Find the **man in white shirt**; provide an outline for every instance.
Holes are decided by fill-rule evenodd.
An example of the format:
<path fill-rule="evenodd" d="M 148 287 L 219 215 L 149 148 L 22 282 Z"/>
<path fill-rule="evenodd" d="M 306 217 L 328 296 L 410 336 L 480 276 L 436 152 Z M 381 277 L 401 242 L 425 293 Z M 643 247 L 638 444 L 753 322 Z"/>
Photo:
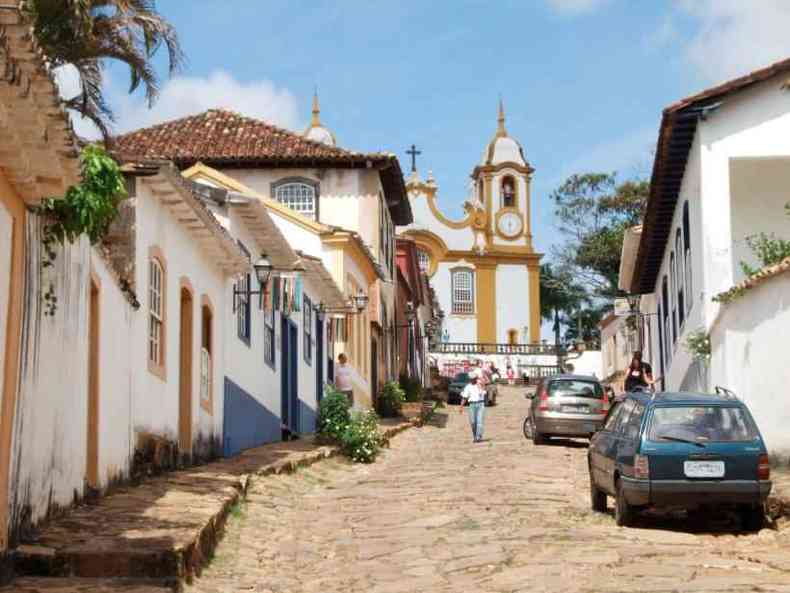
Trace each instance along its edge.
<path fill-rule="evenodd" d="M 473 442 L 477 443 L 482 441 L 485 409 L 485 391 L 480 384 L 480 371 L 472 371 L 470 381 L 464 388 L 461 394 L 462 402 L 468 403 L 468 409 L 469 419 L 473 435 Z M 459 409 L 460 413 L 463 413 L 463 405 Z"/>
<path fill-rule="evenodd" d="M 335 387 L 340 391 L 344 393 L 348 398 L 349 403 L 353 406 L 353 387 L 351 377 L 351 369 L 347 362 L 347 356 L 343 353 L 338 354 L 338 364 L 335 370 Z"/>

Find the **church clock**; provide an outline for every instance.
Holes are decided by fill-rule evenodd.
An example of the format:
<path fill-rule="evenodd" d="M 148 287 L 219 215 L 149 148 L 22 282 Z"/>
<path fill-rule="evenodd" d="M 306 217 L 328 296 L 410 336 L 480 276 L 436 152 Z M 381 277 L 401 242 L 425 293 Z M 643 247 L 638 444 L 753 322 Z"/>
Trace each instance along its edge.
<path fill-rule="evenodd" d="M 514 239 L 520 236 L 523 231 L 523 219 L 519 212 L 513 211 L 503 211 L 497 218 L 497 231 L 504 237 L 510 239 Z"/>

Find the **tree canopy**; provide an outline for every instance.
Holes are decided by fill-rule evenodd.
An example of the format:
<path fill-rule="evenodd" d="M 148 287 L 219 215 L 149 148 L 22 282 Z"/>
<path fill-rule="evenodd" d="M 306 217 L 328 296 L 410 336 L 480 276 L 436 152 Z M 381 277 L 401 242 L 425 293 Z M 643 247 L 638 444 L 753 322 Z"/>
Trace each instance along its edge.
<path fill-rule="evenodd" d="M 159 77 L 152 62 L 155 55 L 162 46 L 166 47 L 170 74 L 174 73 L 182 66 L 184 59 L 175 29 L 156 10 L 155 0 L 23 0 L 22 10 L 31 22 L 36 40 L 54 67 L 73 65 L 79 76 L 80 94 L 66 101 L 66 106 L 94 122 L 105 137 L 109 137 L 109 127 L 113 120 L 113 113 L 103 94 L 102 86 L 104 61 L 110 59 L 120 61 L 128 66 L 130 74 L 130 93 L 143 86 L 150 107 L 158 96 L 160 85 Z"/>

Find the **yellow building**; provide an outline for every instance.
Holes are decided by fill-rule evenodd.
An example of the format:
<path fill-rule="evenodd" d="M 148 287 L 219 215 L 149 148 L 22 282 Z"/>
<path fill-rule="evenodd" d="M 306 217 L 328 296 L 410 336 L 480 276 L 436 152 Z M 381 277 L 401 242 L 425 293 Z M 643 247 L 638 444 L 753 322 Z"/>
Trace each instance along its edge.
<path fill-rule="evenodd" d="M 421 267 L 429 274 L 442 308 L 447 313 L 444 341 L 454 343 L 517 344 L 537 343 L 540 339 L 539 265 L 542 255 L 533 249 L 531 181 L 534 170 L 526 159 L 521 145 L 506 132 L 504 107 L 500 101 L 496 134 L 486 146 L 480 161 L 471 173 L 469 196 L 464 205 L 465 215 L 462 220 L 453 220 L 442 213 L 437 204 L 438 187 L 430 174 L 423 181 L 415 170 L 406 183 L 415 222 L 404 231 L 417 242 Z"/>

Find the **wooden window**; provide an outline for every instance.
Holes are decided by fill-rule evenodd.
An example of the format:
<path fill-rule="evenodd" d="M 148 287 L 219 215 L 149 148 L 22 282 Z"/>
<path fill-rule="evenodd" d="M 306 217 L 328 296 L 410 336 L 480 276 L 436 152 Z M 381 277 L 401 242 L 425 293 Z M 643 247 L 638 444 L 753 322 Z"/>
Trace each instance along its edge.
<path fill-rule="evenodd" d="M 676 271 L 675 269 L 676 279 L 678 322 L 679 328 L 682 329 L 685 319 L 685 303 L 684 284 L 683 255 L 681 230 L 679 227 L 676 232 L 675 247 L 675 252 L 679 261 L 676 265 Z"/>
<path fill-rule="evenodd" d="M 237 331 L 238 337 L 249 345 L 251 332 L 251 299 L 250 295 L 251 275 L 246 273 L 236 284 L 237 295 Z"/>
<path fill-rule="evenodd" d="M 274 306 L 270 306 L 268 310 L 264 312 L 264 359 L 266 363 L 274 369 L 275 367 L 275 313 Z"/>
<path fill-rule="evenodd" d="M 302 321 L 303 329 L 303 340 L 304 360 L 309 366 L 312 362 L 312 348 L 313 344 L 312 333 L 312 326 L 313 322 L 312 313 L 312 305 L 311 301 L 305 293 L 303 300 L 303 309 L 302 307 L 303 317 Z"/>
<path fill-rule="evenodd" d="M 213 351 L 213 314 L 211 308 L 206 304 L 201 305 L 201 350 L 200 373 L 200 392 L 201 404 L 207 411 L 212 412 L 212 405 Z"/>
<path fill-rule="evenodd" d="M 514 329 L 510 329 L 509 331 L 508 329 L 508 344 L 511 345 L 517 345 L 518 343 L 518 331 Z"/>
<path fill-rule="evenodd" d="M 452 313 L 456 315 L 474 315 L 474 273 L 471 269 L 461 268 L 452 271 Z"/>
<path fill-rule="evenodd" d="M 683 219 L 682 223 L 683 229 L 684 253 L 684 260 L 685 292 L 686 311 L 687 315 L 691 311 L 693 304 L 692 268 L 691 247 L 690 223 L 689 212 L 689 204 L 686 200 L 683 207 Z"/>
<path fill-rule="evenodd" d="M 671 288 L 669 293 L 669 297 L 671 302 L 671 308 L 672 340 L 673 344 L 676 343 L 678 335 L 677 294 L 678 287 L 677 276 L 677 265 L 674 251 L 670 255 L 670 282 Z"/>
<path fill-rule="evenodd" d="M 661 320 L 663 324 L 664 348 L 662 355 L 665 362 L 665 367 L 668 367 L 671 360 L 671 339 L 669 298 L 668 283 L 667 276 L 664 275 L 662 283 L 662 297 L 663 319 Z"/>
<path fill-rule="evenodd" d="M 148 352 L 149 369 L 164 379 L 165 349 L 166 289 L 166 276 L 164 263 L 160 256 L 152 256 L 149 260 L 149 329 Z"/>

